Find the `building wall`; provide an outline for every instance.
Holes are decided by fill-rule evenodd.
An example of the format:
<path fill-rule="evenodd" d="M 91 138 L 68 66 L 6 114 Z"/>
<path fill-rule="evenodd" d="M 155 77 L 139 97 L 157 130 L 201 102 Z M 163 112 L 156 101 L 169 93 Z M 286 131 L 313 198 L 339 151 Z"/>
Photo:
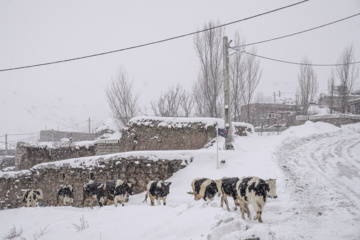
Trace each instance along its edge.
<path fill-rule="evenodd" d="M 64 138 L 71 138 L 73 142 L 74 141 L 92 141 L 99 136 L 95 133 L 91 133 L 71 132 L 59 131 L 49 130 L 44 130 L 40 131 L 40 142 L 54 142 L 59 141 Z"/>

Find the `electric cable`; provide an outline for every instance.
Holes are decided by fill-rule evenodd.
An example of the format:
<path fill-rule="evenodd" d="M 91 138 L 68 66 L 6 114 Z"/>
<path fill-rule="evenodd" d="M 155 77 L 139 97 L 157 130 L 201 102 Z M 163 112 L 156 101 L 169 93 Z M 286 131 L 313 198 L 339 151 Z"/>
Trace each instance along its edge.
<path fill-rule="evenodd" d="M 62 63 L 79 60 L 89 58 L 120 52 L 124 51 L 143 47 L 157 44 L 177 39 L 186 37 L 215 29 L 230 25 L 258 17 L 288 8 L 304 3 L 309 1 L 310 0 L 305 0 L 300 2 L 299 2 L 282 7 L 265 12 L 258 14 L 245 18 L 231 22 L 219 25 L 211 28 L 200 30 L 193 32 L 164 39 L 156 41 L 138 45 L 125 48 L 121 49 L 104 52 L 90 55 L 62 60 L 55 61 L 43 63 L 24 66 L 4 69 L 0 69 L 0 72 L 10 71 L 28 68 L 38 67 L 43 66 Z"/>

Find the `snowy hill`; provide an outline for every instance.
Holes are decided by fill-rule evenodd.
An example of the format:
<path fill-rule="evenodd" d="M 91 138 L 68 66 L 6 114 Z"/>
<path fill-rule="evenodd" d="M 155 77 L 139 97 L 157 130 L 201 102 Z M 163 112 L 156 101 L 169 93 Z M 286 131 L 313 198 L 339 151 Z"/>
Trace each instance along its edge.
<path fill-rule="evenodd" d="M 359 159 L 360 153 L 360 124 L 347 125 L 340 128 L 322 122 L 314 123 L 308 122 L 301 126 L 290 128 L 281 135 L 240 137 L 235 138 L 235 151 L 220 151 L 220 158 L 227 161 L 217 169 L 215 143 L 211 148 L 191 151 L 166 151 L 167 155 L 186 155 L 194 157 L 190 165 L 174 174 L 168 181 L 172 182 L 166 206 L 151 207 L 149 202 L 143 203 L 145 193 L 133 195 L 124 207 L 107 206 L 102 208 L 46 207 L 13 209 L 0 211 L 0 238 L 11 234 L 11 229 L 22 230 L 21 237 L 28 239 L 50 239 L 54 240 L 71 239 L 189 239 L 246 239 L 258 237 L 262 240 L 287 239 L 360 239 L 360 179 L 359 175 L 360 163 Z M 232 177 L 252 176 L 253 175 L 264 179 L 277 178 L 277 199 L 269 199 L 263 211 L 263 223 L 248 219 L 243 220 L 239 211 L 233 212 L 234 202 L 229 198 L 231 212 L 226 211 L 226 207 L 220 209 L 220 197 L 211 202 L 194 201 L 193 196 L 185 193 L 191 190 L 191 181 L 197 177 L 207 177 L 218 179 L 225 176 Z M 82 218 L 85 229 L 78 231 L 77 226 L 81 226 Z M 254 217 L 253 208 L 249 206 Z M 224 139 L 220 139 L 220 147 Z"/>

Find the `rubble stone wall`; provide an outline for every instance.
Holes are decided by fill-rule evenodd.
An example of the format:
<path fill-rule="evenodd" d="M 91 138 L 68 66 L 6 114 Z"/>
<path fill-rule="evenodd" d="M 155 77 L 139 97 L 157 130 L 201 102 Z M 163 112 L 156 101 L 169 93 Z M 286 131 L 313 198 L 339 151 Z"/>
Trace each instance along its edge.
<path fill-rule="evenodd" d="M 121 179 L 134 184 L 134 193 L 138 193 L 145 191 L 147 182 L 154 180 L 165 180 L 169 178 L 180 169 L 184 168 L 188 162 L 187 160 L 173 160 L 159 159 L 156 161 L 143 157 L 130 157 L 126 158 L 122 157 L 113 157 L 115 158 L 105 160 L 101 158 L 97 160 L 95 165 L 91 166 L 80 165 L 75 167 L 68 163 L 63 164 L 59 166 L 54 163 L 44 164 L 38 165 L 31 169 L 17 172 L 8 172 L 0 173 L 0 209 L 15 208 L 24 206 L 22 199 L 24 191 L 28 189 L 43 189 L 44 200 L 39 200 L 39 205 L 44 206 L 57 206 L 56 197 L 57 190 L 61 184 L 72 184 L 74 187 L 74 206 L 80 207 L 83 196 L 83 186 L 91 180 L 98 182 L 104 183 L 109 180 Z"/>
<path fill-rule="evenodd" d="M 30 169 L 33 166 L 41 163 L 50 162 L 61 160 L 88 156 L 92 156 L 96 155 L 96 150 L 94 145 L 88 146 L 63 146 L 56 148 L 51 148 L 44 146 L 31 146 L 23 142 L 18 142 L 16 150 L 15 159 L 15 169 L 19 171 L 20 170 Z"/>

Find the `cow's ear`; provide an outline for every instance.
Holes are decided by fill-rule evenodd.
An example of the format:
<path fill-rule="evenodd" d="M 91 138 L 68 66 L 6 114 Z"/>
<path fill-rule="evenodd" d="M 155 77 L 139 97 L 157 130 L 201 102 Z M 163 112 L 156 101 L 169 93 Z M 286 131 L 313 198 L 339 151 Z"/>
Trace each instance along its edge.
<path fill-rule="evenodd" d="M 172 183 L 173 182 L 168 182 L 168 186 L 170 186 Z"/>

